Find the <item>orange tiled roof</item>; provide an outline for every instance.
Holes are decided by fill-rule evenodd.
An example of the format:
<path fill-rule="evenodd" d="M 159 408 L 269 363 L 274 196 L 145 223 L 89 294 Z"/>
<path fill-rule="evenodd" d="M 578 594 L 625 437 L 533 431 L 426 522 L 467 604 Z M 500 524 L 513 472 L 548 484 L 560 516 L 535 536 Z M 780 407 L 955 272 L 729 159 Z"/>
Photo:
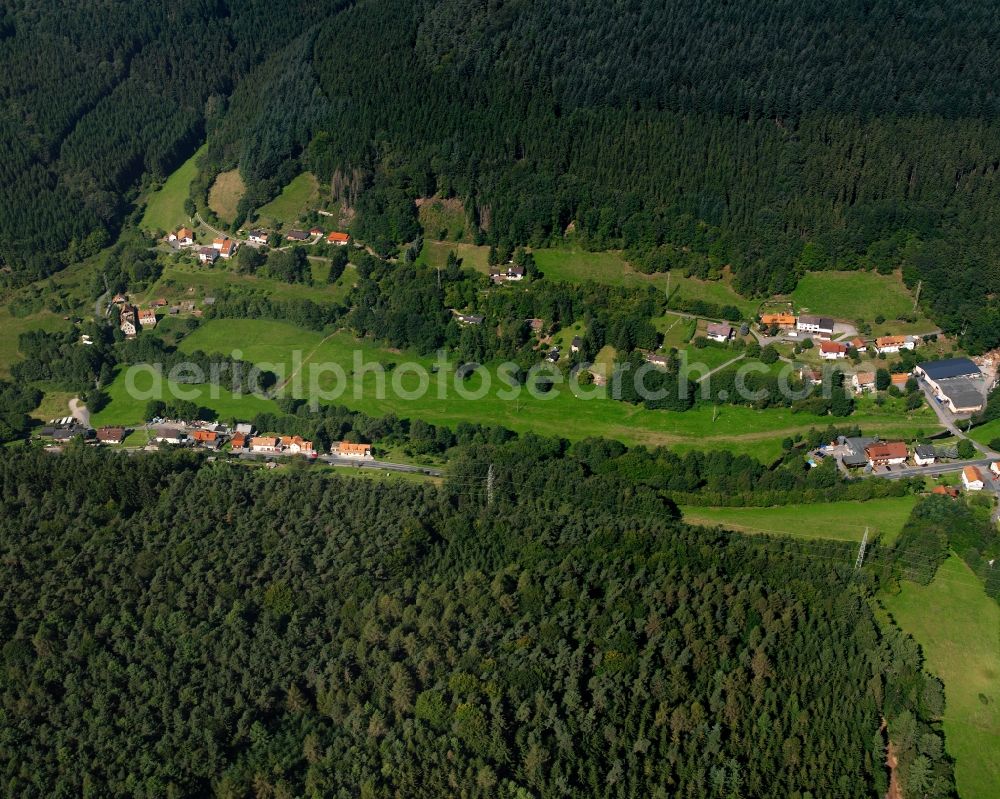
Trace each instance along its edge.
<path fill-rule="evenodd" d="M 344 441 L 340 441 L 337 448 L 339 453 L 344 454 L 368 454 L 371 450 L 371 444 L 360 444 Z"/>
<path fill-rule="evenodd" d="M 902 442 L 886 442 L 869 445 L 865 451 L 869 459 L 874 461 L 901 458 L 906 458 L 908 454 L 907 446 Z"/>
<path fill-rule="evenodd" d="M 327 237 L 327 241 L 330 243 L 338 243 L 342 242 L 346 243 L 349 239 L 349 235 L 346 233 L 336 231 L 332 231 Z"/>
<path fill-rule="evenodd" d="M 761 316 L 761 320 L 762 324 L 769 325 L 773 324 L 780 325 L 795 325 L 797 320 L 795 316 L 791 314 L 779 314 L 765 314 Z"/>

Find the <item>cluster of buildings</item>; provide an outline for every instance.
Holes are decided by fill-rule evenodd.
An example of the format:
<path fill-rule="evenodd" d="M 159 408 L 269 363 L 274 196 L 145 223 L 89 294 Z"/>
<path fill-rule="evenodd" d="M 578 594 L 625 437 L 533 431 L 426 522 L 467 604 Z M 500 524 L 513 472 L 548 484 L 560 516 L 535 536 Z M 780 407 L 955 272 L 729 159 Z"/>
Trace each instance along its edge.
<path fill-rule="evenodd" d="M 234 256 L 240 245 L 240 241 L 223 236 L 214 239 L 211 246 L 201 246 L 195 252 L 202 263 L 214 264 L 220 258 L 226 260 Z M 286 240 L 294 242 L 303 242 L 324 237 L 328 244 L 344 246 L 350 242 L 350 235 L 336 230 L 326 235 L 320 228 L 314 228 L 309 231 L 293 229 L 283 235 Z M 180 248 L 196 247 L 194 231 L 188 227 L 183 227 L 169 234 L 166 240 Z M 248 232 L 247 241 L 253 245 L 262 246 L 268 244 L 269 234 L 267 230 L 255 229 Z"/>
<path fill-rule="evenodd" d="M 952 413 L 959 414 L 975 413 L 984 407 L 987 387 L 982 371 L 974 362 L 967 358 L 951 358 L 930 362 L 919 363 L 915 368 L 916 375 L 925 382 L 938 402 L 948 407 Z"/>
<path fill-rule="evenodd" d="M 156 327 L 157 319 L 155 308 L 141 309 L 130 303 L 125 295 L 119 294 L 114 297 L 112 303 L 119 307 L 119 327 L 127 338 L 133 338 L 143 329 Z M 157 304 L 165 304 L 165 300 L 158 300 Z"/>
<path fill-rule="evenodd" d="M 839 443 L 842 448 L 841 460 L 844 466 L 851 468 L 872 468 L 904 465 L 911 459 L 915 466 L 927 466 L 935 463 L 940 455 L 932 445 L 918 444 L 911 451 L 905 442 L 898 441 L 884 442 L 875 437 L 841 437 Z"/>
<path fill-rule="evenodd" d="M 214 238 L 212 245 L 199 248 L 198 253 L 199 262 L 213 264 L 220 258 L 226 260 L 230 259 L 237 251 L 239 244 L 236 240 L 231 239 L 227 237 Z"/>
<path fill-rule="evenodd" d="M 489 278 L 495 284 L 510 281 L 521 281 L 525 276 L 525 267 L 513 264 L 509 264 L 505 267 L 491 267 L 489 271 Z"/>
<path fill-rule="evenodd" d="M 808 333 L 819 338 L 827 338 L 832 337 L 834 330 L 834 322 L 833 318 L 808 315 L 797 316 L 791 313 L 782 312 L 780 313 L 761 314 L 760 321 L 762 325 L 788 331 L 790 335 L 798 335 L 798 333 Z"/>

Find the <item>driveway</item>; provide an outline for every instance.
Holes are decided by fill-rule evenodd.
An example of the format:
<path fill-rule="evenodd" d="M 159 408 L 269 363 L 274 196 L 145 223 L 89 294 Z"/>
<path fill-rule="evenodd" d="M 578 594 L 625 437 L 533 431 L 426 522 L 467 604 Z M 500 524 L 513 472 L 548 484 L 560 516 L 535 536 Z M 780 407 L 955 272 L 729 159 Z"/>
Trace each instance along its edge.
<path fill-rule="evenodd" d="M 80 424 L 85 427 L 90 427 L 90 413 L 86 406 L 77 398 L 71 398 L 68 403 L 70 412 L 74 419 Z"/>

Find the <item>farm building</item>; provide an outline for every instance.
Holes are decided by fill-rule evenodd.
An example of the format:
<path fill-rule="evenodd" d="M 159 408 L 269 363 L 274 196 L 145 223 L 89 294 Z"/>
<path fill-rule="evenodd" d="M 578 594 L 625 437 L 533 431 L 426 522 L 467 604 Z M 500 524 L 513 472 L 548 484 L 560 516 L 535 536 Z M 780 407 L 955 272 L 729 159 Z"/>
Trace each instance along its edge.
<path fill-rule="evenodd" d="M 923 378 L 939 401 L 948 406 L 953 413 L 971 413 L 981 410 L 985 401 L 985 382 L 979 367 L 967 358 L 953 358 L 938 361 L 926 362 L 917 365 L 915 370 L 917 375 Z"/>
<path fill-rule="evenodd" d="M 817 334 L 820 337 L 828 337 L 832 335 L 834 328 L 834 323 L 833 318 L 808 315 L 800 315 L 797 320 L 796 327 L 797 331 Z"/>

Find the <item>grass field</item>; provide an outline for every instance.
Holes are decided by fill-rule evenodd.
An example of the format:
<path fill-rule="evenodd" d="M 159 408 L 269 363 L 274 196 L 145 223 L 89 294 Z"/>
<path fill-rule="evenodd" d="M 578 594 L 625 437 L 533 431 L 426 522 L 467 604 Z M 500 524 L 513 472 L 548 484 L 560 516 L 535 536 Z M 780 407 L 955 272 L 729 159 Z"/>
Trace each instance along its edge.
<path fill-rule="evenodd" d="M 186 299 L 199 299 L 204 296 L 217 294 L 223 287 L 239 287 L 261 291 L 276 299 L 310 299 L 317 302 L 329 302 L 342 301 L 356 282 L 357 274 L 355 267 L 349 264 L 337 282 L 331 285 L 326 283 L 330 263 L 319 260 L 310 260 L 316 285 L 292 284 L 263 277 L 238 274 L 223 267 L 209 268 L 201 265 L 173 264 L 165 267 L 161 278 L 139 298 L 140 305 L 162 297 L 170 301 Z"/>
<path fill-rule="evenodd" d="M 305 365 L 289 383 L 288 392 L 303 397 L 309 390 L 311 372 L 325 402 L 337 402 L 378 416 L 390 413 L 452 426 L 464 421 L 497 424 L 516 430 L 577 439 L 592 436 L 608 436 L 632 444 L 669 445 L 677 449 L 729 449 L 769 460 L 780 455 L 780 438 L 831 424 L 831 418 L 792 413 L 784 409 L 757 410 L 722 405 L 715 414 L 710 406 L 683 413 L 652 411 L 603 398 L 603 389 L 584 387 L 594 398 L 581 399 L 564 386 L 553 395 L 534 397 L 523 391 L 517 400 L 496 396 L 505 387 L 492 368 L 489 373 L 493 388 L 481 399 L 461 398 L 444 372 L 440 378 L 446 385 L 444 398 L 438 395 L 438 376 L 431 376 L 431 389 L 416 399 L 407 396 L 418 388 L 419 377 L 401 368 L 384 376 L 385 392 L 377 391 L 378 376 L 370 372 L 354 377 L 355 352 L 367 363 L 414 363 L 429 371 L 434 359 L 388 350 L 341 332 L 327 336 L 283 323 L 260 320 L 217 320 L 208 321 L 181 342 L 181 349 L 228 353 L 237 347 L 249 361 L 281 366 L 284 379 L 291 379 L 296 356 Z M 916 428 L 932 429 L 934 425 L 927 412 L 909 417 L 875 408 L 851 418 L 867 432 L 912 437 Z M 135 403 L 125 392 L 119 376 L 112 389 L 113 400 L 98 421 L 139 422 L 146 399 Z M 225 416 L 250 415 L 271 402 L 255 399 L 244 410 L 236 400 L 224 394 L 214 399 L 204 397 L 196 400 Z M 320 364 L 338 365 L 344 370 L 346 390 L 333 397 L 334 375 L 320 371 Z M 464 386 L 467 393 L 477 388 L 477 377 Z"/>
<path fill-rule="evenodd" d="M 593 252 L 567 248 L 563 249 L 539 249 L 533 251 L 536 263 L 545 278 L 555 281 L 577 283 L 589 281 L 610 285 L 631 287 L 649 285 L 664 291 L 669 287 L 672 296 L 675 292 L 685 297 L 701 299 L 719 305 L 734 305 L 749 315 L 756 307 L 756 302 L 742 297 L 732 288 L 729 280 L 706 281 L 685 277 L 678 269 L 671 273 L 669 281 L 666 272 L 648 275 L 635 271 L 618 251 Z M 489 247 L 444 241 L 426 241 L 419 260 L 431 266 L 444 266 L 449 251 L 455 251 L 466 266 L 487 274 Z"/>
<path fill-rule="evenodd" d="M 8 306 L 0 306 L 0 378 L 9 377 L 11 366 L 22 358 L 19 353 L 19 338 L 21 333 L 38 329 L 52 332 L 69 328 L 69 323 L 60 316 L 44 310 L 22 317 L 11 317 Z"/>
<path fill-rule="evenodd" d="M 946 707 L 943 722 L 947 751 L 954 758 L 958 791 L 962 799 L 994 799 L 1000 795 L 1000 606 L 986 595 L 981 583 L 962 561 L 953 555 L 943 564 L 934 580 L 927 587 L 906 581 L 899 595 L 883 597 L 884 604 L 898 625 L 920 643 L 929 671 L 942 679 L 945 685 Z"/>
<path fill-rule="evenodd" d="M 823 271 L 807 273 L 803 276 L 791 296 L 797 311 L 818 314 L 825 314 L 838 318 L 852 320 L 863 318 L 873 325 L 873 333 L 879 333 L 889 329 L 901 333 L 932 330 L 937 326 L 926 320 L 920 320 L 904 329 L 900 322 L 893 322 L 898 316 L 913 313 L 913 297 L 898 275 L 880 275 L 874 272 L 852 271 L 845 272 Z M 882 315 L 887 321 L 880 325 L 874 325 L 876 315 Z"/>
<path fill-rule="evenodd" d="M 231 224 L 236 217 L 238 204 L 245 191 L 245 184 L 237 168 L 226 172 L 220 173 L 216 178 L 209 192 L 208 205 L 221 220 Z"/>
<path fill-rule="evenodd" d="M 772 534 L 803 538 L 819 538 L 846 541 L 860 541 L 867 525 L 870 529 L 870 535 L 879 535 L 885 543 L 891 543 L 899 534 L 917 500 L 915 496 L 878 499 L 865 502 L 851 501 L 770 507 L 682 507 L 684 517 L 689 523 L 710 526 L 719 525 L 742 532 Z"/>
<path fill-rule="evenodd" d="M 37 408 L 29 414 L 31 418 L 44 422 L 53 419 L 70 415 L 69 400 L 77 395 L 71 392 L 67 392 L 40 386 L 44 393 L 42 400 Z"/>
<path fill-rule="evenodd" d="M 978 427 L 974 427 L 969 434 L 969 437 L 982 444 L 988 445 L 993 438 L 1000 438 L 1000 419 L 995 419 Z"/>
<path fill-rule="evenodd" d="M 170 232 L 188 221 L 188 216 L 184 211 L 184 203 L 189 195 L 191 183 L 197 172 L 196 160 L 205 150 L 204 146 L 169 176 L 160 189 L 150 195 L 141 224 L 142 228 L 147 231 L 161 230 L 165 232 Z"/>
<path fill-rule="evenodd" d="M 277 197 L 257 210 L 258 221 L 261 225 L 268 226 L 279 222 L 287 225 L 295 222 L 308 211 L 317 204 L 319 196 L 319 182 L 312 173 L 306 172 L 299 175 L 290 182 Z"/>
<path fill-rule="evenodd" d="M 459 199 L 421 198 L 418 202 L 418 218 L 426 239 L 438 239 L 442 231 L 446 233 L 445 238 L 451 241 L 469 241 L 470 237 L 463 203 Z"/>

